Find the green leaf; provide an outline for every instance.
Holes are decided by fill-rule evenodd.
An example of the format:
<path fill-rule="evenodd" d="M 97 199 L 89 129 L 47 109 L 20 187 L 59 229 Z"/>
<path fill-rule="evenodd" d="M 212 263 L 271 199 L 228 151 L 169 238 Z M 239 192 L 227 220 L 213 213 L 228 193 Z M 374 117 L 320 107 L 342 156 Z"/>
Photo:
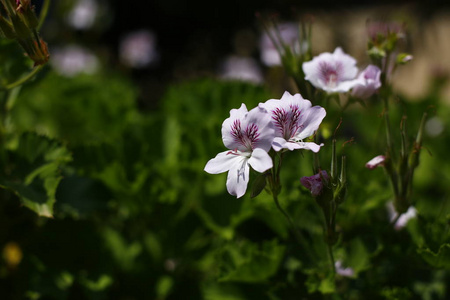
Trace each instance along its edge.
<path fill-rule="evenodd" d="M 224 271 L 219 281 L 223 282 L 228 281 L 235 281 L 251 283 L 264 282 L 276 273 L 285 252 L 285 246 L 279 245 L 277 240 L 267 241 L 260 245 L 251 242 L 243 239 L 239 244 L 230 244 L 222 251 L 222 259 Z"/>
<path fill-rule="evenodd" d="M 322 274 L 311 271 L 310 270 L 311 274 L 308 277 L 307 282 L 306 280 L 305 284 L 309 293 L 319 292 L 323 294 L 329 294 L 334 293 L 336 289 L 334 275 L 330 273 L 326 276 Z"/>
<path fill-rule="evenodd" d="M 53 217 L 53 206 L 56 200 L 56 191 L 59 183 L 62 178 L 60 172 L 62 167 L 71 160 L 71 156 L 67 149 L 55 141 L 43 136 L 40 136 L 34 133 L 26 133 L 19 137 L 17 148 L 11 149 L 8 153 L 8 161 L 0 180 L 0 186 L 14 192 L 19 198 L 24 206 L 28 207 L 40 216 L 49 217 Z"/>
<path fill-rule="evenodd" d="M 441 245 L 437 253 L 435 253 L 428 248 L 418 249 L 418 252 L 425 261 L 432 266 L 436 268 L 439 268 L 450 269 L 450 244 L 446 243 L 448 244 L 445 244 Z"/>
<path fill-rule="evenodd" d="M 264 189 L 266 185 L 266 178 L 265 174 L 261 174 L 255 179 L 252 186 L 251 197 L 253 198 L 259 195 Z"/>

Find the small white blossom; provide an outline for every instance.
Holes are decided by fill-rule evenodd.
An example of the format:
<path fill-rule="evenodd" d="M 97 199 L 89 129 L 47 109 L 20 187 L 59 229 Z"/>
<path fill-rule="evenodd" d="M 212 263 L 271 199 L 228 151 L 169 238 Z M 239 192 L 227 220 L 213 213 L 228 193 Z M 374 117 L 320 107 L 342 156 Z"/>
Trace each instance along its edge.
<path fill-rule="evenodd" d="M 76 45 L 71 45 L 60 48 L 55 48 L 52 52 L 52 58 L 50 61 L 52 65 L 56 72 L 60 74 L 68 77 L 72 77 L 81 73 L 92 74 L 98 71 L 100 63 L 96 55 L 87 49 Z"/>
<path fill-rule="evenodd" d="M 397 230 L 404 228 L 407 224 L 409 220 L 415 218 L 417 214 L 417 210 L 412 206 L 410 206 L 406 212 L 400 215 L 400 216 L 394 225 L 394 228 Z M 396 217 L 397 219 L 398 214 L 395 210 L 395 208 L 393 202 L 389 202 L 387 205 L 388 213 L 391 221 L 395 220 Z"/>
<path fill-rule="evenodd" d="M 355 84 L 354 80 L 358 72 L 356 65 L 356 60 L 352 57 L 344 53 L 341 48 L 337 47 L 333 53 L 325 52 L 315 57 L 310 61 L 304 62 L 302 66 L 305 76 L 305 80 L 310 81 L 312 85 L 329 93 L 342 92 L 348 92 Z"/>
<path fill-rule="evenodd" d="M 141 30 L 129 33 L 122 38 L 120 42 L 119 53 L 120 59 L 124 64 L 133 68 L 143 68 L 156 63 L 159 59 L 159 54 L 156 47 L 157 42 L 156 39 L 156 35 L 152 31 L 146 30 Z"/>

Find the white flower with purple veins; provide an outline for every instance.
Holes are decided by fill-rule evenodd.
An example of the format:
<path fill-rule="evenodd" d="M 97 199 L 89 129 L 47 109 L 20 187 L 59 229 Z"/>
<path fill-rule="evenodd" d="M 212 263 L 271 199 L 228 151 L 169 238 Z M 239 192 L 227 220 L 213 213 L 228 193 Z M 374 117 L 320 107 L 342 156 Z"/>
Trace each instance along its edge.
<path fill-rule="evenodd" d="M 227 183 L 226 184 L 228 192 L 238 198 L 244 195 L 246 191 L 249 179 L 249 166 L 261 173 L 273 167 L 273 163 L 271 158 L 267 152 L 270 150 L 275 131 L 271 122 L 271 118 L 265 109 L 258 107 L 248 111 L 244 103 L 239 109 L 232 109 L 230 112 L 230 117 L 225 120 L 222 125 L 222 136 L 224 144 L 230 150 L 219 153 L 216 157 L 208 161 L 204 169 L 207 172 L 211 174 L 218 174 L 228 171 Z"/>
<path fill-rule="evenodd" d="M 369 65 L 365 70 L 361 72 L 356 80 L 351 94 L 356 97 L 363 99 L 366 99 L 373 95 L 381 86 L 380 75 L 381 77 L 381 70 L 377 66 L 373 65 Z"/>
<path fill-rule="evenodd" d="M 275 138 L 273 139 L 272 146 L 275 151 L 279 151 L 282 149 L 287 149 L 291 150 L 298 149 L 306 149 L 314 152 L 318 152 L 323 144 L 319 145 L 312 142 L 304 142 L 303 140 L 313 135 L 319 126 L 326 114 L 325 109 L 319 106 L 312 106 L 310 101 L 302 98 L 300 94 L 291 95 L 289 92 L 285 92 L 281 99 L 270 99 L 264 103 L 260 103 L 259 106 L 267 110 L 271 115 L 275 130 Z"/>
<path fill-rule="evenodd" d="M 304 62 L 302 67 L 305 75 L 305 79 L 311 82 L 312 85 L 329 93 L 340 92 L 348 92 L 355 84 L 354 80 L 357 74 L 358 70 L 356 66 L 356 60 L 352 57 L 344 53 L 341 48 L 337 47 L 333 53 L 326 52 L 315 57 L 310 61 Z"/>

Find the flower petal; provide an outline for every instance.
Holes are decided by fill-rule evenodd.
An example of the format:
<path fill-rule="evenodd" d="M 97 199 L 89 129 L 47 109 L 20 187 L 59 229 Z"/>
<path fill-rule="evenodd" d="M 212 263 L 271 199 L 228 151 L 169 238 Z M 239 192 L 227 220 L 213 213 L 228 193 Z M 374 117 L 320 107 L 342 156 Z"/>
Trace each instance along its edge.
<path fill-rule="evenodd" d="M 208 161 L 204 169 L 207 173 L 213 174 L 217 174 L 225 172 L 229 170 L 236 161 L 242 159 L 237 155 L 230 153 L 232 151 L 225 151 L 216 155 L 216 157 Z"/>
<path fill-rule="evenodd" d="M 224 120 L 222 127 L 222 138 L 225 146 L 229 149 L 237 149 L 241 151 L 245 151 L 247 150 L 232 134 L 233 130 L 232 129 L 236 121 L 242 122 L 245 118 L 248 112 L 247 107 L 243 103 L 239 109 L 234 109 L 230 110 L 230 117 Z M 241 125 L 242 128 L 242 124 Z"/>
<path fill-rule="evenodd" d="M 238 198 L 242 197 L 246 191 L 249 179 L 249 173 L 248 158 L 243 156 L 236 156 L 240 158 L 235 160 L 228 173 L 226 185 L 227 186 L 227 190 L 230 194 L 235 196 Z"/>
<path fill-rule="evenodd" d="M 322 121 L 326 115 L 326 112 L 324 108 L 319 106 L 314 106 L 307 110 L 302 116 L 300 122 L 303 130 L 297 132 L 297 133 L 293 138 L 298 140 L 302 140 L 313 135 L 318 128 Z"/>
<path fill-rule="evenodd" d="M 288 143 L 285 139 L 280 137 L 275 137 L 272 143 L 272 148 L 276 151 L 278 152 L 279 151 L 282 149 L 288 149 Z M 294 149 L 290 149 L 288 150 L 292 150 Z"/>
<path fill-rule="evenodd" d="M 366 99 L 373 95 L 381 86 L 380 75 L 381 77 L 381 70 L 377 66 L 373 65 L 369 65 L 363 72 L 362 71 L 356 80 L 355 79 L 356 84 L 354 86 L 352 90 L 352 95 L 362 99 Z"/>
<path fill-rule="evenodd" d="M 271 158 L 267 152 L 262 149 L 258 148 L 256 148 L 252 153 L 251 157 L 248 161 L 248 163 L 252 168 L 258 172 L 262 173 L 269 169 L 273 167 L 273 162 Z"/>

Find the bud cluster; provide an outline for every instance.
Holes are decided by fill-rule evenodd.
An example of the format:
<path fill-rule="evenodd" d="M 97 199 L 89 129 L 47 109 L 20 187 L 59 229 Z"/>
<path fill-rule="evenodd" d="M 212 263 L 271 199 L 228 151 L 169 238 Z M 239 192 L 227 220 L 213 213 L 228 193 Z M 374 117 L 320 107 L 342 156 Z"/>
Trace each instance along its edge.
<path fill-rule="evenodd" d="M 49 54 L 47 45 L 40 37 L 38 32 L 39 22 L 38 18 L 36 16 L 33 5 L 31 5 L 31 0 L 0 0 L 1 5 L 7 16 L 0 15 L 0 29 L 4 36 L 9 39 L 15 39 L 20 44 L 27 54 L 34 62 L 36 66 L 45 64 L 49 58 Z"/>
<path fill-rule="evenodd" d="M 338 168 L 336 152 L 336 141 L 334 138 L 332 142 L 332 147 L 331 170 L 329 175 L 325 170 L 318 170 L 318 173 L 309 177 L 302 177 L 300 180 L 303 186 L 310 190 L 312 195 L 321 209 L 325 218 L 326 230 L 325 240 L 329 245 L 333 245 L 337 242 L 338 236 L 335 229 L 336 225 L 336 216 L 338 205 L 344 202 L 347 192 L 346 167 L 346 160 L 345 156 L 342 156 L 341 161 L 340 171 L 338 175 Z"/>

